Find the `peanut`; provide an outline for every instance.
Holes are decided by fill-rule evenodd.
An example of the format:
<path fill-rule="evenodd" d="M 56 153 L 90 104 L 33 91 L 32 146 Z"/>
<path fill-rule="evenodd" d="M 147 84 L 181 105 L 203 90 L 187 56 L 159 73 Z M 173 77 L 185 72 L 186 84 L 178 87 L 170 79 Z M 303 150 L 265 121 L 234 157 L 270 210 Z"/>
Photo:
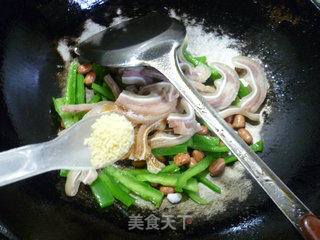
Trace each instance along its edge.
<path fill-rule="evenodd" d="M 216 176 L 220 174 L 224 171 L 225 167 L 225 160 L 223 158 L 219 158 L 217 159 L 210 165 L 209 170 L 209 171 L 212 176 Z"/>
<path fill-rule="evenodd" d="M 90 70 L 91 72 L 92 66 L 90 63 L 85 63 L 80 65 L 79 65 L 77 69 L 77 71 L 79 74 L 83 74 L 83 75 L 88 73 Z"/>
<path fill-rule="evenodd" d="M 174 164 L 178 166 L 183 166 L 181 165 L 188 164 L 190 161 L 190 155 L 187 153 L 179 153 L 181 154 L 177 154 L 174 158 Z"/>

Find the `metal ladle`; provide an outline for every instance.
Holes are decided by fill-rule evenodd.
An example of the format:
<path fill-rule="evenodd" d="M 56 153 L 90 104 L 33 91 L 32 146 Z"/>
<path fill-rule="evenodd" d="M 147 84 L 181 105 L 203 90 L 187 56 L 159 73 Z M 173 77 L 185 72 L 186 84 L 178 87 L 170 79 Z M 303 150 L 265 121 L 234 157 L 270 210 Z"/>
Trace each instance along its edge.
<path fill-rule="evenodd" d="M 219 115 L 202 97 L 197 91 L 184 77 L 178 66 L 177 50 L 182 44 L 185 39 L 186 33 L 185 26 L 180 22 L 169 17 L 156 14 L 152 14 L 145 17 L 131 20 L 124 22 L 109 28 L 91 37 L 79 44 L 75 51 L 79 55 L 88 61 L 97 63 L 105 66 L 118 67 L 150 66 L 155 68 L 168 78 L 169 80 L 214 132 L 226 145 L 269 196 L 300 233 L 307 239 L 320 239 L 320 221 L 271 170 L 226 123 Z"/>

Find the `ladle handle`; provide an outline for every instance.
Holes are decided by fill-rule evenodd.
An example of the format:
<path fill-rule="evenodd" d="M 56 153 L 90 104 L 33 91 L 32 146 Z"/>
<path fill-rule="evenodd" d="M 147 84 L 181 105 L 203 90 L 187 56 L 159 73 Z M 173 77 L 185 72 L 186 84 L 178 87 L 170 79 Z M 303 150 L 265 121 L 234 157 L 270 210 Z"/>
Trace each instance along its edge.
<path fill-rule="evenodd" d="M 311 218 L 307 219 L 301 217 L 312 213 L 276 175 L 262 160 L 259 156 L 252 151 L 248 146 L 227 124 L 220 116 L 203 98 L 184 76 L 179 67 L 176 51 L 178 46 L 173 46 L 170 51 L 169 51 L 161 57 L 143 63 L 149 65 L 155 68 L 165 75 L 181 94 L 195 110 L 198 114 L 209 126 L 214 132 L 226 145 L 257 182 L 271 198 L 278 207 L 294 226 L 304 237 L 313 236 L 311 233 L 313 228 L 310 221 Z M 311 235 L 304 234 L 304 231 L 310 233 Z"/>
<path fill-rule="evenodd" d="M 0 187 L 9 184 L 44 172 L 46 168 L 44 163 L 39 164 L 40 156 L 43 149 L 43 144 L 32 144 L 34 145 L 29 145 L 13 149 L 6 151 L 0 153 Z"/>
<path fill-rule="evenodd" d="M 320 219 L 318 218 L 314 215 L 310 214 L 306 214 L 301 217 L 299 223 L 300 221 L 300 226 L 302 230 L 302 233 L 306 239 L 311 240 L 320 240 Z"/>

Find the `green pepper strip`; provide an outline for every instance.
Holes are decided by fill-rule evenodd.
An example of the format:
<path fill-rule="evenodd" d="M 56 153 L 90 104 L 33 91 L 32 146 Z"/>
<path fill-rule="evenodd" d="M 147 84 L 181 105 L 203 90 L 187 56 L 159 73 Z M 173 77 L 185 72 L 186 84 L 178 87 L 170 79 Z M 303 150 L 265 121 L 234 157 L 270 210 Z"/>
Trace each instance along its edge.
<path fill-rule="evenodd" d="M 65 98 L 53 98 L 53 101 L 56 112 L 58 113 L 62 120 L 66 128 L 68 128 L 72 126 L 74 124 L 79 120 L 77 116 L 74 114 L 66 113 L 62 113 L 60 110 L 60 109 L 64 104 L 65 106 Z"/>
<path fill-rule="evenodd" d="M 76 87 L 77 69 L 78 63 L 75 61 L 73 61 L 70 66 L 69 69 L 66 86 L 66 91 L 65 104 L 75 104 L 76 102 Z"/>
<path fill-rule="evenodd" d="M 220 140 L 219 138 L 210 136 L 204 135 L 195 134 L 194 136 L 184 143 L 175 146 L 162 148 L 154 149 L 152 151 L 153 155 L 156 156 L 170 156 L 175 155 L 181 153 L 186 153 L 188 150 L 188 148 L 196 149 L 198 150 L 212 152 L 227 152 L 230 150 L 225 146 L 219 146 Z"/>
<path fill-rule="evenodd" d="M 160 207 L 164 194 L 158 190 L 145 183 L 139 181 L 132 175 L 125 171 L 121 171 L 115 167 L 113 166 L 109 166 L 104 169 L 104 171 L 105 171 L 111 175 L 117 180 L 120 182 L 133 192 L 145 199 L 154 203 L 158 209 Z"/>
<path fill-rule="evenodd" d="M 92 84 L 92 89 L 96 92 L 102 95 L 102 96 L 107 98 L 107 100 L 114 101 L 115 99 L 115 98 L 112 92 L 111 91 L 111 90 L 104 86 L 99 85 L 95 83 Z"/>
<path fill-rule="evenodd" d="M 92 70 L 95 72 L 96 76 L 95 82 L 99 84 L 101 84 L 105 81 L 103 79 L 105 75 L 107 75 L 109 72 L 107 67 L 98 65 L 99 64 L 93 63 L 92 66 Z"/>
<path fill-rule="evenodd" d="M 239 106 L 240 104 L 240 99 L 238 95 L 236 98 L 232 103 L 233 106 Z"/>
<path fill-rule="evenodd" d="M 238 96 L 240 99 L 250 94 L 250 91 L 247 87 L 246 88 L 240 80 L 240 87 L 238 92 Z"/>
<path fill-rule="evenodd" d="M 69 170 L 65 170 L 64 169 L 60 170 L 60 177 L 67 177 L 67 176 L 69 172 Z"/>
<path fill-rule="evenodd" d="M 81 74 L 77 74 L 76 79 L 76 104 L 84 104 L 85 102 L 85 93 L 84 80 L 84 76 Z"/>
<path fill-rule="evenodd" d="M 200 182 L 202 183 L 212 190 L 220 194 L 221 194 L 221 188 L 216 185 L 210 181 L 210 180 L 205 177 L 208 173 L 208 171 L 206 170 L 201 173 L 197 175 L 196 174 L 196 179 Z"/>
<path fill-rule="evenodd" d="M 160 171 L 162 173 L 174 173 L 179 171 L 180 169 L 177 165 L 173 164 L 171 164 L 167 166 Z"/>
<path fill-rule="evenodd" d="M 101 100 L 101 96 L 97 94 L 95 95 L 94 95 L 88 103 L 96 103 L 100 101 Z"/>
<path fill-rule="evenodd" d="M 211 137 L 213 136 L 195 134 L 192 138 L 192 144 L 190 147 L 193 149 L 195 149 L 203 151 L 216 152 L 216 151 L 220 152 L 221 150 L 224 151 L 224 150 L 228 151 L 228 149 L 224 149 L 219 148 L 222 146 L 219 146 L 220 140 L 218 137 Z"/>
<path fill-rule="evenodd" d="M 203 205 L 209 204 L 213 204 L 213 202 L 212 201 L 208 201 L 202 198 L 195 193 L 191 191 L 187 190 L 185 190 L 185 191 L 189 198 L 190 198 L 197 203 Z"/>
<path fill-rule="evenodd" d="M 152 149 L 152 153 L 155 157 L 160 156 L 165 156 L 176 155 L 180 153 L 186 153 L 188 150 L 188 146 L 190 145 L 190 141 L 189 140 L 184 143 L 177 145 L 169 147 L 158 148 L 156 149 Z"/>
<path fill-rule="evenodd" d="M 199 63 L 206 64 L 207 63 L 207 59 L 206 56 L 201 56 L 199 57 L 194 57 L 194 59 L 196 59 Z"/>
<path fill-rule="evenodd" d="M 173 165 L 174 164 L 174 160 L 170 160 L 172 161 L 168 161 L 169 165 Z M 174 159 L 174 158 L 173 157 L 173 159 Z"/>
<path fill-rule="evenodd" d="M 193 57 L 186 49 L 187 47 L 187 43 L 185 43 L 182 50 L 183 55 L 187 61 L 191 63 L 195 66 L 199 65 L 200 63 L 205 65 L 210 69 L 211 73 L 211 78 L 216 79 L 222 78 L 218 71 L 210 66 L 205 62 L 204 64 L 203 61 L 203 57 L 197 58 Z"/>
<path fill-rule="evenodd" d="M 187 185 L 187 181 L 191 178 L 195 176 L 206 169 L 207 168 L 208 168 L 213 161 L 214 157 L 210 154 L 208 155 L 195 165 L 184 172 L 178 177 L 177 183 L 175 189 L 178 192 L 182 192 L 182 188 L 183 188 Z"/>
<path fill-rule="evenodd" d="M 124 171 L 130 174 L 135 176 L 136 175 L 140 174 L 149 173 L 149 171 L 147 169 L 143 168 L 144 169 L 131 168 L 128 168 L 121 170 Z"/>
<path fill-rule="evenodd" d="M 96 180 L 90 186 L 92 192 L 101 208 L 112 205 L 114 201 L 114 198 L 111 193 L 106 186 L 107 182 L 107 180 L 104 176 L 103 178 L 104 175 L 100 174 Z"/>
<path fill-rule="evenodd" d="M 104 181 L 106 186 L 111 193 L 114 197 L 115 198 L 124 204 L 128 207 L 132 205 L 135 201 L 136 200 L 127 193 L 121 189 L 114 179 L 109 173 L 105 172 L 100 175 L 102 175 L 101 177 L 106 181 Z"/>
<path fill-rule="evenodd" d="M 261 152 L 263 149 L 263 141 L 261 140 L 259 141 L 254 144 L 250 145 L 250 148 L 255 152 Z M 224 158 L 225 159 L 225 163 L 227 164 L 237 161 L 237 158 L 233 155 L 231 155 Z"/>
<path fill-rule="evenodd" d="M 174 187 L 177 185 L 177 181 L 180 176 L 180 174 L 168 174 L 162 173 L 154 174 L 150 173 L 146 173 L 144 174 L 140 174 L 135 177 L 140 181 L 145 181 L 154 183 L 158 183 L 165 186 L 170 186 Z M 195 192 L 199 191 L 198 190 L 198 183 L 195 178 L 191 178 L 187 180 L 187 184 L 182 188 Z"/>
<path fill-rule="evenodd" d="M 128 188 L 118 181 L 116 181 L 118 185 L 124 192 L 129 193 L 131 192 Z"/>

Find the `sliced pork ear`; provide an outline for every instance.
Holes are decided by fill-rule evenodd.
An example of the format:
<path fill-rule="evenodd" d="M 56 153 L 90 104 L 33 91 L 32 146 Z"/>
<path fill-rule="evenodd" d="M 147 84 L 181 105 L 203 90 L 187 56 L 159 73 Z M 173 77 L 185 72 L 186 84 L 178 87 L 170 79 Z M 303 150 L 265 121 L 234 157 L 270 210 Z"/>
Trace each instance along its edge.
<path fill-rule="evenodd" d="M 165 167 L 165 165 L 157 160 L 153 155 L 151 152 L 151 149 L 148 142 L 148 136 L 151 131 L 158 130 L 163 130 L 166 126 L 165 120 L 161 120 L 151 124 L 144 124 L 139 127 L 138 126 L 135 130 L 135 141 L 134 146 L 131 150 L 131 155 L 130 153 L 129 159 L 136 160 L 146 160 L 147 162 L 147 167 L 148 171 L 154 173 L 158 173 L 161 169 Z"/>
<path fill-rule="evenodd" d="M 252 113 L 245 110 L 239 107 L 232 106 L 219 112 L 219 115 L 223 118 L 225 118 L 234 115 L 239 114 L 243 115 L 253 121 L 259 121 L 260 119 L 260 114 Z"/>
<path fill-rule="evenodd" d="M 169 102 L 164 100 L 163 97 L 155 93 L 151 93 L 147 95 L 141 95 L 137 94 L 124 90 L 119 96 L 115 103 L 119 106 L 127 110 L 132 111 L 137 114 L 155 115 L 160 114 L 171 111 L 172 109 L 172 105 L 176 106 L 176 102 L 173 103 L 173 104 Z"/>
<path fill-rule="evenodd" d="M 109 74 L 104 77 L 104 80 L 111 90 L 113 94 L 115 97 L 116 98 L 118 97 L 121 92 L 121 90 L 117 83 L 116 83 L 112 77 Z"/>
<path fill-rule="evenodd" d="M 83 113 L 88 112 L 93 109 L 99 106 L 107 105 L 109 104 L 113 104 L 113 102 L 109 101 L 102 101 L 97 103 L 93 103 L 79 104 L 65 105 L 60 108 L 61 112 L 66 113 Z"/>
<path fill-rule="evenodd" d="M 212 94 L 217 90 L 212 86 L 210 86 L 202 84 L 202 83 L 191 80 L 190 79 L 190 83 L 195 87 L 195 89 L 201 93 L 207 93 Z"/>
<path fill-rule="evenodd" d="M 170 128 L 173 128 L 173 130 L 175 134 L 186 135 L 192 135 L 201 130 L 200 124 L 195 120 L 195 111 L 185 99 L 182 99 L 180 103 L 181 108 L 186 112 L 184 113 L 170 113 L 167 119 Z"/>
<path fill-rule="evenodd" d="M 144 124 L 139 127 L 136 131 L 134 143 L 134 147 L 129 158 L 133 160 L 146 160 L 146 159 L 151 152 L 150 145 L 149 147 L 148 140 L 148 136 L 151 131 L 158 130 L 164 130 L 166 126 L 165 120 L 161 120 L 151 124 Z"/>
<path fill-rule="evenodd" d="M 153 82 L 152 78 L 144 75 L 143 72 L 143 71 L 145 67 L 130 67 L 128 68 L 123 68 L 122 71 L 122 82 L 126 84 L 147 85 Z"/>
<path fill-rule="evenodd" d="M 211 72 L 209 68 L 205 65 L 203 64 L 199 64 L 199 65 L 195 67 L 192 64 L 185 62 L 181 63 L 179 65 L 185 76 L 188 80 L 197 81 L 195 82 L 203 83 L 211 76 Z"/>
<path fill-rule="evenodd" d="M 165 147 L 169 147 L 173 146 L 178 145 L 185 142 L 191 138 L 193 134 L 187 135 L 177 135 L 160 131 L 158 131 L 151 136 L 150 136 L 148 141 L 151 148 L 152 149 L 160 148 Z"/>
<path fill-rule="evenodd" d="M 215 80 L 216 90 L 213 94 L 208 94 L 204 93 L 202 94 L 205 99 L 215 108 L 219 110 L 224 109 L 231 105 L 231 104 L 235 99 L 238 93 L 238 92 L 240 85 L 239 79 L 237 73 L 230 67 L 224 64 L 220 63 L 212 63 L 213 67 L 218 70 L 222 77 L 219 79 Z"/>
<path fill-rule="evenodd" d="M 97 106 L 88 112 L 84 115 L 83 119 L 87 118 L 91 116 L 105 112 L 107 112 L 111 113 L 115 111 L 116 107 L 116 105 L 112 102 L 105 101 L 104 104 L 101 104 Z"/>
<path fill-rule="evenodd" d="M 178 98 L 179 97 L 179 93 L 178 92 L 171 83 L 167 82 L 158 82 L 160 83 L 151 84 L 147 86 L 142 87 L 139 92 L 139 94 L 157 93 L 158 94 L 160 95 L 168 101 L 171 102 Z"/>
<path fill-rule="evenodd" d="M 92 184 L 96 179 L 98 176 L 97 171 L 94 169 L 90 170 L 70 170 L 67 176 L 67 178 L 65 186 L 65 191 L 66 195 L 71 197 L 76 195 L 77 193 L 81 182 L 88 185 Z"/>
<path fill-rule="evenodd" d="M 257 62 L 247 57 L 241 56 L 232 57 L 232 61 L 235 66 L 239 68 L 245 69 L 247 73 L 244 77 L 247 79 L 251 88 L 251 93 L 245 97 L 241 99 L 240 106 L 243 110 L 253 113 L 257 111 L 265 99 L 267 94 L 268 86 L 266 75 L 262 66 Z"/>
<path fill-rule="evenodd" d="M 168 81 L 168 79 L 160 72 L 154 68 L 150 67 L 144 67 L 144 69 L 142 71 L 142 75 L 147 77 L 156 79 L 164 81 Z"/>
<path fill-rule="evenodd" d="M 119 108 L 115 111 L 121 114 L 126 116 L 131 122 L 138 124 L 145 124 L 152 123 L 158 120 L 166 118 L 171 112 L 175 111 L 178 95 L 172 84 L 165 82 L 153 84 L 144 87 L 139 91 L 139 95 L 128 91 L 122 91 L 117 100 L 116 99 L 116 104 Z M 149 95 L 142 95 L 147 94 Z"/>

